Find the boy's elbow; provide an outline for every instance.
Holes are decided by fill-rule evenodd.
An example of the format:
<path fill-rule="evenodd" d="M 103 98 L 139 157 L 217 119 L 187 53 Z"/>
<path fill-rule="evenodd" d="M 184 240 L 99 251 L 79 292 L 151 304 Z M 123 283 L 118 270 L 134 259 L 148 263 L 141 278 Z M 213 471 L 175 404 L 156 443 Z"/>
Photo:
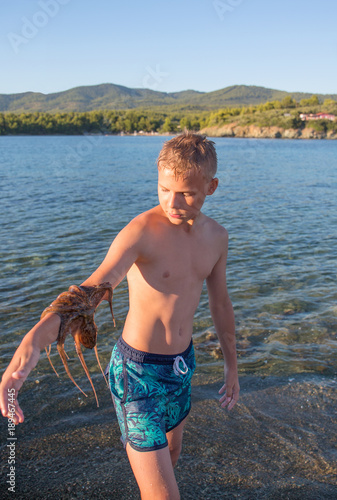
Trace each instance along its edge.
<path fill-rule="evenodd" d="M 211 312 L 220 312 L 220 313 L 232 308 L 232 304 L 230 298 L 228 294 L 224 295 L 226 296 L 219 297 L 209 298 L 209 307 Z"/>
<path fill-rule="evenodd" d="M 222 316 L 226 313 L 227 307 L 225 302 L 223 301 L 211 301 L 209 305 L 210 311 L 213 318 L 217 317 Z"/>
<path fill-rule="evenodd" d="M 224 320 L 227 324 L 227 322 L 230 321 L 230 323 L 234 322 L 234 312 L 232 304 L 229 298 L 227 301 L 217 301 L 210 303 L 210 313 L 215 324 L 219 321 L 223 322 Z"/>

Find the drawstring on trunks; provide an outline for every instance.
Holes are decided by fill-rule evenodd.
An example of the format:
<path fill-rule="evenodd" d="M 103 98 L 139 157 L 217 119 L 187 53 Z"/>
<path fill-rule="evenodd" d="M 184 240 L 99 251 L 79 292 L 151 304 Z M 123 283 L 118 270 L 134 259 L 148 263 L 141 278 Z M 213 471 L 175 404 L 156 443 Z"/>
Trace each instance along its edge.
<path fill-rule="evenodd" d="M 173 368 L 175 375 L 179 376 L 180 374 L 184 375 L 187 374 L 187 373 L 189 369 L 184 360 L 182 356 L 176 356 L 175 360 L 174 361 Z M 183 367 L 181 369 L 180 364 L 181 362 L 183 365 Z"/>

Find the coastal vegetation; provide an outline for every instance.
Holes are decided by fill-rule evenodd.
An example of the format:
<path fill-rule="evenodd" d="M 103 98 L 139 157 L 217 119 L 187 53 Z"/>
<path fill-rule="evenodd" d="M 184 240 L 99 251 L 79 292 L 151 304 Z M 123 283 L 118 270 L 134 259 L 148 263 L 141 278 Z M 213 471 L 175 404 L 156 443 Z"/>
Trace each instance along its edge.
<path fill-rule="evenodd" d="M 200 131 L 215 131 L 227 126 L 246 128 L 252 126 L 263 128 L 269 128 L 276 127 L 282 130 L 301 130 L 309 128 L 319 133 L 337 133 L 337 119 L 333 120 L 327 118 L 304 121 L 301 115 L 306 114 L 315 114 L 322 112 L 337 116 L 337 101 L 333 99 L 325 99 L 322 103 L 316 95 L 297 101 L 288 95 L 281 100 L 275 100 L 256 105 L 229 107 L 209 111 L 203 110 L 198 112 L 184 108 L 172 110 L 166 110 L 156 107 L 145 109 L 101 110 L 78 112 L 30 112 L 16 113 L 10 112 L 0 113 L 0 135 L 46 135 L 111 134 L 138 134 L 175 133 L 185 129 Z"/>

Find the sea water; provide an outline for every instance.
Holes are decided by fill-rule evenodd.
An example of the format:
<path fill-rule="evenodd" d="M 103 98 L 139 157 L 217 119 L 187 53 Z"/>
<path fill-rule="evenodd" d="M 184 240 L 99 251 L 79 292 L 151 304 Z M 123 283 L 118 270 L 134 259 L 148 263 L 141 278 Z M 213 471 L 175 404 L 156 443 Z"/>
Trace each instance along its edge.
<path fill-rule="evenodd" d="M 220 185 L 213 196 L 207 197 L 203 211 L 228 229 L 230 238 L 227 273 L 228 287 L 236 315 L 238 357 L 240 374 L 269 374 L 290 376 L 296 373 L 318 373 L 330 376 L 335 372 L 337 357 L 336 327 L 337 307 L 336 265 L 337 261 L 337 141 L 276 140 L 216 138 Z M 107 136 L 36 137 L 0 137 L 1 300 L 1 346 L 0 367 L 3 372 L 22 336 L 37 322 L 43 309 L 62 291 L 85 280 L 100 264 L 116 234 L 137 214 L 157 204 L 156 159 L 163 143 L 169 137 Z M 206 374 L 221 373 L 223 362 L 208 306 L 207 291 L 204 287 L 194 323 L 194 339 L 199 371 Z M 127 284 L 125 279 L 115 290 L 113 302 L 117 326 L 113 328 L 108 306 L 101 305 L 96 315 L 99 330 L 98 341 L 100 356 L 107 362 L 113 345 L 121 332 L 128 308 Z M 82 376 L 81 369 L 69 346 L 71 370 Z M 91 370 L 97 371 L 92 351 L 85 351 L 85 357 Z M 51 357 L 60 374 L 64 371 L 54 346 Z M 39 378 L 52 372 L 47 362 L 40 365 Z"/>

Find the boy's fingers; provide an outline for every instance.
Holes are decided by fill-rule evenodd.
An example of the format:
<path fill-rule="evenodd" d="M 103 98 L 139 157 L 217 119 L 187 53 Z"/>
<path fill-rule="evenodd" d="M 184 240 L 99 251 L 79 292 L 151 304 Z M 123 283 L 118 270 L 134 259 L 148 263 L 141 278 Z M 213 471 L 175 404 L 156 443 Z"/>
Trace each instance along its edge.
<path fill-rule="evenodd" d="M 14 424 L 23 423 L 24 419 L 24 416 L 23 412 L 20 407 L 18 403 L 17 401 L 16 404 L 16 410 L 14 420 Z"/>
<path fill-rule="evenodd" d="M 16 352 L 11 362 L 3 375 L 0 386 L 0 409 L 3 416 L 13 420 L 14 424 L 18 424 L 24 422 L 24 414 L 17 400 L 19 391 L 31 371 L 36 365 L 40 355 L 39 349 L 31 346 L 30 345 L 26 346 L 22 343 Z"/>
<path fill-rule="evenodd" d="M 228 388 L 226 384 L 225 383 L 219 391 L 219 394 L 225 393 L 220 399 L 220 401 L 222 401 L 227 398 L 232 398 L 233 390 L 232 392 L 229 386 Z"/>
<path fill-rule="evenodd" d="M 228 406 L 228 410 L 230 410 L 234 407 L 237 402 L 239 398 L 239 397 L 238 393 L 233 392 L 232 398 L 229 405 Z"/>
<path fill-rule="evenodd" d="M 24 378 L 28 376 L 27 370 L 21 369 L 22 370 L 18 370 L 12 373 L 12 377 L 15 379 L 19 379 Z"/>
<path fill-rule="evenodd" d="M 230 399 L 228 400 L 232 399 L 232 395 L 227 393 L 223 395 L 219 400 L 221 402 L 226 401 L 224 400 Z"/>
<path fill-rule="evenodd" d="M 22 410 L 17 399 L 17 390 L 16 393 L 15 399 L 8 399 L 8 401 L 2 404 L 1 408 L 1 412 L 3 416 L 8 418 L 12 418 L 15 424 L 22 423 L 24 420 L 24 415 Z"/>
<path fill-rule="evenodd" d="M 24 417 L 23 412 L 17 400 L 18 392 L 29 373 L 29 369 L 18 369 L 12 373 L 10 377 L 6 380 L 2 380 L 1 386 L 0 403 L 0 408 L 2 416 L 6 418 L 11 418 L 15 424 L 21 423 L 24 421 Z"/>
<path fill-rule="evenodd" d="M 227 394 L 220 399 L 221 407 L 223 407 L 223 408 L 227 406 L 232 400 L 232 396 L 228 396 Z"/>
<path fill-rule="evenodd" d="M 24 416 L 22 411 L 20 407 L 16 407 L 16 410 L 14 414 L 12 413 L 5 415 L 7 417 L 12 419 L 15 425 L 19 424 L 24 422 Z"/>
<path fill-rule="evenodd" d="M 24 415 L 22 410 L 16 398 L 13 400 L 9 400 L 1 403 L 1 414 L 5 417 L 10 418 L 13 420 L 15 424 L 22 423 L 24 420 Z"/>
<path fill-rule="evenodd" d="M 219 399 L 220 404 L 221 402 L 221 407 L 224 408 L 228 405 L 228 410 L 230 410 L 234 407 L 238 400 L 238 392 L 236 392 L 234 388 L 231 392 L 229 388 L 226 389 L 226 385 L 226 384 L 220 389 L 219 393 L 221 393 L 225 391 L 226 390 L 226 393 Z"/>
<path fill-rule="evenodd" d="M 228 409 L 229 411 L 235 406 L 236 402 L 235 400 L 232 400 L 228 406 Z"/>
<path fill-rule="evenodd" d="M 222 394 L 226 389 L 226 384 L 224 384 L 219 391 L 219 394 Z"/>

